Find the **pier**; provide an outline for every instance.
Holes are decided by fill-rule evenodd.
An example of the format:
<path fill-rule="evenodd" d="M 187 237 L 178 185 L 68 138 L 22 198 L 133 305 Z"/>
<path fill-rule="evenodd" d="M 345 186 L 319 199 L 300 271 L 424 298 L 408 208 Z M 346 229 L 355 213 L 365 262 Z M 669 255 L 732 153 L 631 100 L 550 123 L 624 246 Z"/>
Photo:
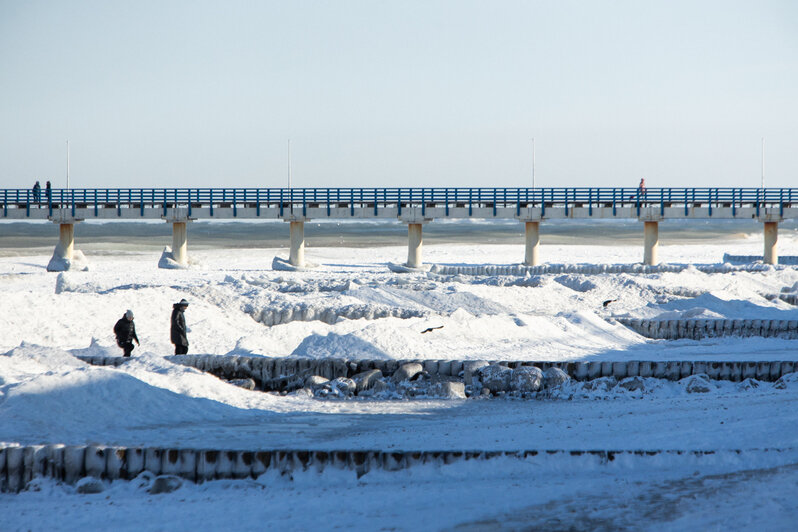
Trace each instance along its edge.
<path fill-rule="evenodd" d="M 128 221 L 160 219 L 173 226 L 172 258 L 177 265 L 186 266 L 188 259 L 188 227 L 193 220 L 234 219 L 282 220 L 290 224 L 290 248 L 288 264 L 297 269 L 306 268 L 304 222 L 315 219 L 376 219 L 395 220 L 408 226 L 408 258 L 405 267 L 410 271 L 424 269 L 422 254 L 423 225 L 442 219 L 516 219 L 525 226 L 524 265 L 537 266 L 541 260 L 540 243 L 547 219 L 636 219 L 643 224 L 643 265 L 658 265 L 659 222 L 675 219 L 755 219 L 763 224 L 764 242 L 764 264 L 778 264 L 778 223 L 786 219 L 798 218 L 798 208 L 794 207 L 792 196 L 798 201 L 798 188 L 650 188 L 645 191 L 633 188 L 142 188 L 138 189 L 55 189 L 36 198 L 30 189 L 0 189 L 3 220 L 48 220 L 60 226 L 60 237 L 56 252 L 62 259 L 71 260 L 74 248 L 75 224 L 87 219 Z"/>

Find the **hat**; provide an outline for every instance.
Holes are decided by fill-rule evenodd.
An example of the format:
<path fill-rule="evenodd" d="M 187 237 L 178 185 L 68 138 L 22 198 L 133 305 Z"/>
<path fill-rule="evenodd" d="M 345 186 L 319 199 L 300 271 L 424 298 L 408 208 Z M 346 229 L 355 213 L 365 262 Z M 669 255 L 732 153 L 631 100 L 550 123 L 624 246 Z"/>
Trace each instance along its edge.
<path fill-rule="evenodd" d="M 187 300 L 185 299 L 181 299 L 181 301 L 177 304 L 180 306 L 188 306 L 189 304 Z"/>
<path fill-rule="evenodd" d="M 129 319 L 133 319 L 134 317 L 133 311 L 129 309 L 124 313 L 125 317 Z"/>

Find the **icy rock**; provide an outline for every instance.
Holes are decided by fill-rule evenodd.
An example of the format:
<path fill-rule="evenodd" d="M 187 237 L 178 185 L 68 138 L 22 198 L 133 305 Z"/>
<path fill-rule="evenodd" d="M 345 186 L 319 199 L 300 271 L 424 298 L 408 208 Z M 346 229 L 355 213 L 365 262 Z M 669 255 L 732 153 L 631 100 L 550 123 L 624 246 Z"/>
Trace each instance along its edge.
<path fill-rule="evenodd" d="M 92 477 L 86 477 L 79 480 L 76 485 L 76 489 L 77 493 L 84 494 L 95 494 L 100 493 L 104 491 L 105 487 L 103 483 L 100 479 Z"/>
<path fill-rule="evenodd" d="M 496 393 L 509 391 L 511 379 L 513 372 L 509 367 L 498 364 L 492 364 L 479 369 L 478 372 L 479 378 L 484 387 L 488 388 L 492 393 Z"/>
<path fill-rule="evenodd" d="M 739 383 L 736 387 L 740 390 L 744 390 L 746 391 L 759 388 L 760 384 L 758 380 L 750 378 L 746 378 L 746 379 Z"/>
<path fill-rule="evenodd" d="M 637 390 L 645 391 L 645 383 L 644 379 L 638 376 L 630 377 L 624 379 L 619 382 L 618 386 L 625 389 L 629 391 L 639 391 Z"/>
<path fill-rule="evenodd" d="M 304 383 L 305 387 L 314 388 L 324 385 L 330 382 L 329 379 L 316 375 L 311 376 L 307 377 Z"/>
<path fill-rule="evenodd" d="M 774 383 L 774 388 L 782 390 L 795 385 L 798 381 L 798 373 L 789 373 L 784 375 L 780 378 Z"/>
<path fill-rule="evenodd" d="M 235 379 L 229 380 L 230 384 L 249 390 L 255 390 L 256 384 L 254 380 L 250 378 L 245 378 L 243 379 Z"/>
<path fill-rule="evenodd" d="M 352 378 L 356 384 L 356 389 L 357 393 L 373 388 L 377 381 L 379 381 L 383 376 L 382 372 L 378 369 L 372 369 L 356 374 Z"/>
<path fill-rule="evenodd" d="M 466 361 L 463 366 L 464 382 L 467 386 L 473 384 L 473 378 L 481 368 L 488 366 L 488 362 L 479 360 L 481 361 Z"/>
<path fill-rule="evenodd" d="M 711 391 L 711 384 L 708 377 L 704 374 L 696 374 L 681 380 L 685 387 L 686 391 L 689 393 L 706 393 Z"/>
<path fill-rule="evenodd" d="M 155 478 L 155 476 L 151 471 L 143 470 L 134 480 L 136 483 L 138 488 L 143 489 L 148 489 L 151 485 Z"/>
<path fill-rule="evenodd" d="M 376 380 L 373 385 L 370 391 L 375 394 L 383 393 L 390 389 L 390 386 L 383 380 Z"/>
<path fill-rule="evenodd" d="M 336 391 L 342 395 L 348 396 L 354 394 L 357 388 L 355 381 L 351 379 L 343 377 L 339 377 L 332 380 L 328 384 L 333 391 Z"/>
<path fill-rule="evenodd" d="M 608 391 L 615 387 L 619 383 L 615 377 L 602 377 L 600 378 L 594 379 L 583 383 L 583 389 L 587 391 Z"/>
<path fill-rule="evenodd" d="M 408 363 L 399 367 L 394 373 L 392 378 L 394 382 L 399 382 L 411 379 L 423 371 L 423 366 L 418 363 Z"/>
<path fill-rule="evenodd" d="M 425 370 L 418 373 L 413 377 L 410 380 L 414 381 L 427 380 L 427 381 L 431 379 L 431 377 L 430 373 Z"/>
<path fill-rule="evenodd" d="M 544 381 L 544 374 L 539 368 L 532 366 L 520 366 L 512 371 L 510 379 L 510 390 L 524 393 L 532 393 L 540 390 Z"/>
<path fill-rule="evenodd" d="M 570 376 L 566 373 L 560 369 L 555 367 L 549 367 L 543 374 L 543 384 L 545 388 L 550 388 L 554 387 L 559 386 L 570 380 Z"/>
<path fill-rule="evenodd" d="M 466 399 L 465 386 L 462 382 L 455 382 L 443 381 L 441 382 L 433 383 L 429 389 L 429 395 L 435 397 L 440 397 L 452 399 Z"/>
<path fill-rule="evenodd" d="M 150 494 L 172 493 L 181 487 L 183 482 L 181 478 L 173 475 L 162 475 L 155 478 L 149 491 Z"/>
<path fill-rule="evenodd" d="M 291 394 L 297 397 L 313 397 L 314 395 L 314 391 L 310 388 L 301 388 L 295 391 Z"/>

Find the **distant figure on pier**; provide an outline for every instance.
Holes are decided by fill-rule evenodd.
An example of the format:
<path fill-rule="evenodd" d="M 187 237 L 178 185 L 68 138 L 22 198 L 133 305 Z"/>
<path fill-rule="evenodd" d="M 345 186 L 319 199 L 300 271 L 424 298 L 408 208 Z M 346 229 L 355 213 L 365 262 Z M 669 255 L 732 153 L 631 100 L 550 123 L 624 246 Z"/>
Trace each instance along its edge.
<path fill-rule="evenodd" d="M 50 204 L 52 191 L 51 182 L 48 180 L 46 183 L 45 192 L 46 190 L 46 199 L 49 204 Z"/>
<path fill-rule="evenodd" d="M 140 343 L 135 330 L 135 325 L 133 321 L 134 317 L 132 310 L 127 310 L 121 319 L 115 324 L 114 329 L 118 346 L 122 348 L 124 353 L 123 357 L 130 357 L 133 349 L 134 349 L 133 342 L 134 340 L 140 347 Z"/>
<path fill-rule="evenodd" d="M 40 195 L 41 187 L 39 181 L 37 180 L 32 188 L 34 202 L 39 202 L 40 200 Z"/>
<path fill-rule="evenodd" d="M 184 298 L 180 302 L 173 305 L 173 311 L 171 317 L 171 341 L 175 346 L 175 354 L 186 354 L 188 350 L 187 329 L 184 314 L 185 309 L 188 307 L 188 303 Z"/>
<path fill-rule="evenodd" d="M 645 197 L 646 192 L 646 188 L 645 179 L 641 178 L 638 188 L 638 197 L 642 198 Z"/>

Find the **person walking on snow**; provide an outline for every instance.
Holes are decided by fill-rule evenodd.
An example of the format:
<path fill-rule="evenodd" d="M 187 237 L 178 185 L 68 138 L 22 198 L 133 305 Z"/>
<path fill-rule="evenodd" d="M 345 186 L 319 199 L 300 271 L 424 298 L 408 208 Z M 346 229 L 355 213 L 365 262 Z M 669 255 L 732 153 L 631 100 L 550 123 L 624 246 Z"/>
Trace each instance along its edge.
<path fill-rule="evenodd" d="M 179 303 L 174 303 L 171 318 L 171 341 L 175 346 L 175 354 L 187 354 L 188 348 L 187 331 L 184 312 L 188 306 L 188 302 L 183 298 Z"/>
<path fill-rule="evenodd" d="M 127 310 L 121 319 L 117 321 L 114 327 L 114 331 L 117 343 L 124 351 L 123 357 L 130 357 L 131 354 L 134 347 L 132 342 L 135 341 L 140 347 L 140 343 L 135 330 L 134 318 L 132 310 Z"/>

